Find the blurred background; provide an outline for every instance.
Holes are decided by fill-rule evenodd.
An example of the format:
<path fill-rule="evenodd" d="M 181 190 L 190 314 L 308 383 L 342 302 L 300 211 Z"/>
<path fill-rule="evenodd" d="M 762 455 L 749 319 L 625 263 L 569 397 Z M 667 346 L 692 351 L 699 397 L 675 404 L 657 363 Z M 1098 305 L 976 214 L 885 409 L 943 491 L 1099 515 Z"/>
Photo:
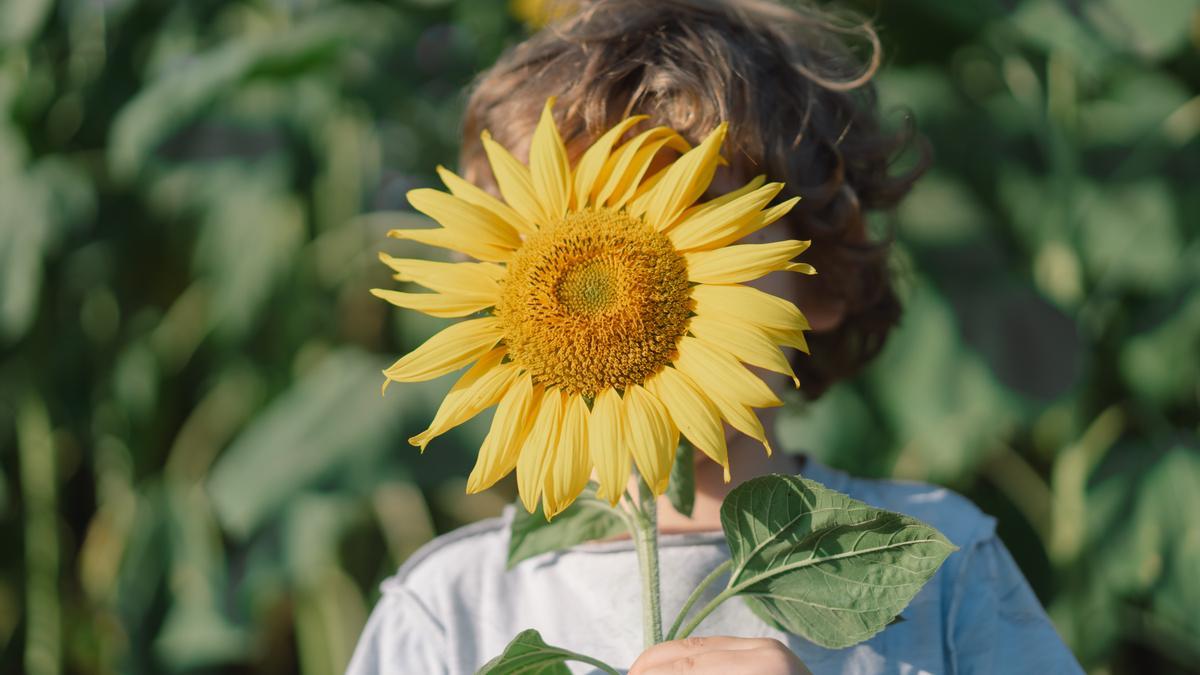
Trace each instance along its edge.
<path fill-rule="evenodd" d="M 469 423 L 420 456 L 404 440 L 424 427 L 449 381 L 394 387 L 382 398 L 380 368 L 444 325 L 369 297 L 367 288 L 392 284 L 376 253 L 431 253 L 383 239 L 385 230 L 407 220 L 405 190 L 435 184 L 434 165 L 454 165 L 463 85 L 538 22 L 539 3 L 489 0 L 195 0 L 0 0 L 0 673 L 340 673 L 376 598 L 378 582 L 434 535 L 497 512 L 512 498 L 512 483 L 472 498 L 462 493 L 483 426 Z M 963 492 L 1000 521 L 1000 532 L 1079 660 L 1093 673 L 1200 673 L 1200 10 L 1195 0 L 910 0 L 853 2 L 881 26 L 888 59 L 878 82 L 891 122 L 910 110 L 936 150 L 935 167 L 897 214 L 896 272 L 907 306 L 903 323 L 871 370 L 812 405 L 791 404 L 780 422 L 784 442 L 858 474 L 931 480 Z"/>

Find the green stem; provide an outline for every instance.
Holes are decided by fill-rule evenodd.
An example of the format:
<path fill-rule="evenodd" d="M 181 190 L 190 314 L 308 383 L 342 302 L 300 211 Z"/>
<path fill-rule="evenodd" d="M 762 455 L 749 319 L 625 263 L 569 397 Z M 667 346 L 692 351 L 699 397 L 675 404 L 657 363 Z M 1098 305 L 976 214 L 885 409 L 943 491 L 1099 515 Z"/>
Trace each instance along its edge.
<path fill-rule="evenodd" d="M 703 607 L 696 614 L 683 628 L 678 634 L 674 635 L 672 639 L 681 639 L 689 636 L 694 629 L 713 611 L 722 603 L 727 599 L 736 595 L 736 590 L 732 588 L 726 588 Z"/>
<path fill-rule="evenodd" d="M 660 599 L 660 586 L 657 535 L 657 513 L 655 497 L 645 484 L 644 480 L 639 475 L 638 482 L 638 498 L 631 519 L 635 527 L 630 531 L 636 547 L 642 581 L 643 607 L 644 644 L 647 648 L 663 641 Z"/>
<path fill-rule="evenodd" d="M 683 606 L 666 636 L 667 641 L 676 639 L 676 635 L 682 623 L 693 606 L 699 599 L 706 588 L 718 578 L 732 567 L 732 560 L 727 560 L 719 565 L 702 580 L 693 591 Z"/>

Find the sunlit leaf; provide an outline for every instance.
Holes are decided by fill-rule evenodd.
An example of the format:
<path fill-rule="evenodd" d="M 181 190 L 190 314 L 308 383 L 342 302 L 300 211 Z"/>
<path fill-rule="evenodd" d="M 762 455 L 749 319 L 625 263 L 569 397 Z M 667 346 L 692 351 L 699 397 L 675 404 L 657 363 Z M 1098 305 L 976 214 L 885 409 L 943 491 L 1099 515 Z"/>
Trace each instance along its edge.
<path fill-rule="evenodd" d="M 53 0 L 5 0 L 0 6 L 0 46 L 20 46 L 30 40 L 39 31 L 54 5 Z"/>
<path fill-rule="evenodd" d="M 117 176 L 130 177 L 140 170 L 151 154 L 168 136 L 237 84 L 252 77 L 290 77 L 326 65 L 365 40 L 378 37 L 393 22 L 391 14 L 338 7 L 303 20 L 286 30 L 262 37 L 249 37 L 224 43 L 211 51 L 190 59 L 176 72 L 163 73 L 125 106 L 114 120 L 109 155 L 110 164 Z"/>
<path fill-rule="evenodd" d="M 809 480 L 793 476 L 773 475 L 751 479 L 734 489 L 722 503 L 721 518 L 732 560 L 728 588 L 741 596 L 755 613 L 773 625 L 802 636 L 822 646 L 835 649 L 857 644 L 887 627 L 933 575 L 948 555 L 957 548 L 935 529 L 911 517 L 874 508 Z"/>
<path fill-rule="evenodd" d="M 220 521 L 232 533 L 243 538 L 259 527 L 263 521 L 305 489 L 334 474 L 347 461 L 357 455 L 385 452 L 397 441 L 405 410 L 403 392 L 398 391 L 381 398 L 379 389 L 384 362 L 349 348 L 327 355 L 322 362 L 271 403 L 232 443 L 215 465 L 207 486 Z"/>

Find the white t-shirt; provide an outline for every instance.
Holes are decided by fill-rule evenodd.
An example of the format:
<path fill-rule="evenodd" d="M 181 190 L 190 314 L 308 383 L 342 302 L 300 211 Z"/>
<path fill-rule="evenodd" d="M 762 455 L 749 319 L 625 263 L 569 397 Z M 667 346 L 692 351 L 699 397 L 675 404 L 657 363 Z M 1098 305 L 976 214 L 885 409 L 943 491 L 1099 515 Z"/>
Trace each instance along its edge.
<path fill-rule="evenodd" d="M 536 628 L 547 643 L 592 656 L 624 671 L 642 651 L 642 612 L 637 558 L 631 540 L 592 542 L 530 558 L 505 571 L 512 507 L 500 517 L 482 521 L 439 537 L 414 554 L 395 575 L 382 582 L 382 595 L 365 628 L 347 671 L 349 675 L 424 675 L 472 673 L 502 650 L 520 630 Z M 995 521 L 953 491 L 920 483 L 858 479 L 808 459 L 802 475 L 874 506 L 910 515 L 935 526 L 959 547 L 900 615 L 904 619 L 855 647 L 831 651 L 765 625 L 737 597 L 727 601 L 703 621 L 693 634 L 776 638 L 788 645 L 814 673 L 854 675 L 940 673 L 1082 673 L 1078 663 L 1062 642 L 1014 561 L 995 534 Z M 661 597 L 664 623 L 669 625 L 696 584 L 729 555 L 721 532 L 660 535 Z M 600 673 L 589 665 L 571 662 L 572 673 Z M 710 586 L 699 607 L 725 585 L 722 579 Z"/>

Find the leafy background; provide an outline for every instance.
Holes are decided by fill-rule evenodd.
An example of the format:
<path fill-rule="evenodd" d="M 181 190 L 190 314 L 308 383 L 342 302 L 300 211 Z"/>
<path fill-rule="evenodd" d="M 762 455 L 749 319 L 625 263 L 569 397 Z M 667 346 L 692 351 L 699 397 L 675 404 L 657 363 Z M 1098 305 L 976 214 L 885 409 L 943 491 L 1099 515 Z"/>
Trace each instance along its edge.
<path fill-rule="evenodd" d="M 420 457 L 403 440 L 423 427 L 446 381 L 379 392 L 380 367 L 444 323 L 389 309 L 365 290 L 390 283 L 376 251 L 404 252 L 383 231 L 406 219 L 405 190 L 434 183 L 433 166 L 454 161 L 463 85 L 522 35 L 534 1 L 400 0 L 385 4 L 344 0 L 3 0 L 0 8 L 0 671 L 30 673 L 341 672 L 374 599 L 378 581 L 433 535 L 498 511 L 511 497 L 512 485 L 467 499 L 461 495 L 481 424 L 469 424 Z M 910 109 L 937 152 L 935 168 L 896 215 L 898 277 L 907 305 L 904 323 L 871 370 L 810 407 L 793 403 L 779 424 L 786 442 L 860 474 L 924 479 L 959 489 L 999 519 L 1001 534 L 1077 655 L 1092 673 L 1200 672 L 1200 189 L 1200 12 L 1194 0 L 856 1 L 882 28 L 889 61 L 878 82 L 894 123 Z"/>

